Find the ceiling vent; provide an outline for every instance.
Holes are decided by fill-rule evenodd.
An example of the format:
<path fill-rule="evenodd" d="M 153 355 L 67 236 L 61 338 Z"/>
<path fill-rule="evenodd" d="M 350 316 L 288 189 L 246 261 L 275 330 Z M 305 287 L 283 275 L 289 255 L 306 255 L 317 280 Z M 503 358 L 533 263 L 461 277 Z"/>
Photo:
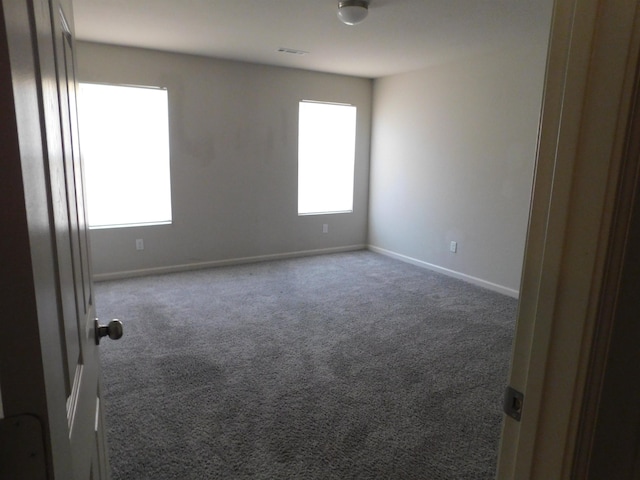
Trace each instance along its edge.
<path fill-rule="evenodd" d="M 279 52 L 289 54 L 302 56 L 303 55 L 307 55 L 309 52 L 304 51 L 295 49 L 281 47 L 276 50 Z"/>

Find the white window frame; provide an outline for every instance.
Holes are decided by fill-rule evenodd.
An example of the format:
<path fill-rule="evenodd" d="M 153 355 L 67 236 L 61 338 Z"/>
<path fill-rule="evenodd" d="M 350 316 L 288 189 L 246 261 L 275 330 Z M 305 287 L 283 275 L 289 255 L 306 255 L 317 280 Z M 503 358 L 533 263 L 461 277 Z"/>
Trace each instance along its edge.
<path fill-rule="evenodd" d="M 353 212 L 355 181 L 355 163 L 357 107 L 349 104 L 303 100 L 299 104 L 298 135 L 298 216 L 348 213 Z M 340 112 L 339 118 L 334 115 L 333 118 L 325 117 L 333 110 L 333 114 Z M 316 116 L 312 121 L 320 123 L 312 124 L 311 114 Z"/>
<path fill-rule="evenodd" d="M 172 212 L 168 92 L 166 88 L 158 87 L 81 82 L 79 86 L 78 112 L 81 150 L 83 159 L 87 202 L 88 225 L 90 229 L 99 229 L 171 224 L 173 220 Z"/>

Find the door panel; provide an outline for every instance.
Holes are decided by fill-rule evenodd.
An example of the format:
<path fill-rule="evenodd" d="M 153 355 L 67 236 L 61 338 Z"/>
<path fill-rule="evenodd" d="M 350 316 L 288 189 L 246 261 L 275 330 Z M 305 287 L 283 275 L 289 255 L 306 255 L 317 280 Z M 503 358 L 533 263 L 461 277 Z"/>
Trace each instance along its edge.
<path fill-rule="evenodd" d="M 60 124 L 62 135 L 62 159 L 64 164 L 68 221 L 67 225 L 56 225 L 56 230 L 68 230 L 73 274 L 72 286 L 66 285 L 69 292 L 62 291 L 63 295 L 70 294 L 72 288 L 76 304 L 76 315 L 71 319 L 65 319 L 65 330 L 76 331 L 78 336 L 72 348 L 66 350 L 80 353 L 76 358 L 69 358 L 69 362 L 76 372 L 74 386 L 68 403 L 74 407 L 68 410 L 71 449 L 76 478 L 107 478 L 107 468 L 101 471 L 99 446 L 103 446 L 102 424 L 100 409 L 99 362 L 94 329 L 95 310 L 91 288 L 88 245 L 85 216 L 82 166 L 80 158 L 77 123 L 76 100 L 76 84 L 72 32 L 63 6 L 59 5 L 57 10 L 52 8 L 51 15 L 53 19 L 56 56 L 58 94 L 60 109 Z M 102 454 L 103 463 L 106 467 L 106 455 Z"/>
<path fill-rule="evenodd" d="M 42 95 L 45 102 L 44 119 L 46 134 L 46 156 L 48 160 L 49 180 L 51 187 L 51 212 L 55 229 L 55 251 L 57 258 L 59 301 L 59 313 L 65 323 L 64 327 L 65 337 L 61 344 L 67 361 L 65 372 L 65 388 L 68 398 L 71 394 L 79 356 L 79 338 L 77 326 L 77 308 L 74 284 L 74 267 L 71 248 L 71 231 L 66 225 L 70 222 L 67 195 L 68 191 L 66 169 L 62 156 L 62 134 L 57 106 L 58 86 L 56 80 L 56 70 L 53 40 L 50 33 L 50 8 L 48 2 L 40 0 L 34 3 L 34 15 L 36 20 L 37 38 L 37 46 L 40 51 L 40 67 L 43 78 L 42 85 Z M 48 50 L 52 55 L 44 55 Z"/>
<path fill-rule="evenodd" d="M 0 83 L 0 98 L 5 112 L 15 110 L 15 132 L 1 148 L 8 167 L 14 165 L 15 172 L 7 169 L 24 184 L 24 205 L 3 222 L 8 228 L 21 227 L 28 232 L 30 250 L 23 248 L 24 256 L 8 265 L 3 284 L 20 274 L 22 290 L 13 295 L 29 298 L 30 293 L 38 308 L 31 316 L 24 314 L 25 306 L 7 302 L 6 318 L 20 315 L 22 341 L 34 348 L 4 349 L 10 343 L 0 339 L 0 356 L 2 399 L 8 417 L 21 413 L 42 419 L 48 478 L 68 480 L 109 479 L 101 396 L 99 359 L 95 335 L 89 247 L 85 216 L 82 166 L 79 149 L 76 107 L 76 87 L 71 10 L 71 0 L 0 0 L 2 32 L 6 32 L 9 62 L 0 63 L 0 79 L 3 72 L 12 82 Z M 18 461 L 7 478 L 25 478 Z M 20 191 L 1 191 L 2 198 L 20 199 Z M 29 381 L 15 382 L 22 371 L 35 371 Z M 15 143 L 19 149 L 8 149 Z"/>

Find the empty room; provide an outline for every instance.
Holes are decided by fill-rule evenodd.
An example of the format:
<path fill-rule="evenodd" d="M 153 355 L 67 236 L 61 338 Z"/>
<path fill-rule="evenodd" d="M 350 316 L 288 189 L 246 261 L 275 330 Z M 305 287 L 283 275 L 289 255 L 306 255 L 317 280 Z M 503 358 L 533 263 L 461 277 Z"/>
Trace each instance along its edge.
<path fill-rule="evenodd" d="M 638 479 L 638 388 L 637 307 L 640 177 L 639 106 L 640 13 L 635 2 L 557 0 L 551 5 L 441 2 L 336 0 L 252 2 L 194 0 L 177 6 L 169 1 L 26 0 L 0 2 L 0 148 L 2 152 L 2 264 L 0 360 L 0 477 L 69 479 L 220 478 L 357 478 Z"/>
<path fill-rule="evenodd" d="M 85 164 L 88 214 L 97 314 L 104 322 L 116 317 L 124 323 L 124 338 L 101 347 L 107 432 L 112 478 L 494 478 L 502 418 L 501 405 L 511 354 L 535 162 L 551 11 L 550 3 L 478 4 L 472 9 L 449 2 L 371 2 L 362 21 L 350 26 L 337 18 L 337 1 L 184 3 L 131 1 L 127 5 L 81 0 L 74 3 L 81 148 Z M 159 96 L 163 109 L 138 105 L 121 90 Z M 350 116 L 350 124 L 335 116 L 321 124 L 304 124 L 319 109 Z M 344 132 L 347 155 L 323 147 L 337 145 Z M 305 180 L 306 157 L 320 159 Z"/>

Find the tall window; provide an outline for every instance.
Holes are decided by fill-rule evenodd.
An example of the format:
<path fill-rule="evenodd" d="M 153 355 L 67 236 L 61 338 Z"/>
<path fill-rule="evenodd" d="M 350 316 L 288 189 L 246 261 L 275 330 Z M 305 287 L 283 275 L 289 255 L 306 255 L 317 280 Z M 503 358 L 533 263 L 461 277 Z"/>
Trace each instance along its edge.
<path fill-rule="evenodd" d="M 356 106 L 302 101 L 299 105 L 298 172 L 298 215 L 352 212 L 353 206 L 356 115 Z"/>
<path fill-rule="evenodd" d="M 168 113 L 168 98 L 167 89 L 80 83 L 78 107 L 81 149 L 83 156 L 86 186 L 88 223 L 90 228 L 103 228 L 172 223 L 171 203 Z"/>

